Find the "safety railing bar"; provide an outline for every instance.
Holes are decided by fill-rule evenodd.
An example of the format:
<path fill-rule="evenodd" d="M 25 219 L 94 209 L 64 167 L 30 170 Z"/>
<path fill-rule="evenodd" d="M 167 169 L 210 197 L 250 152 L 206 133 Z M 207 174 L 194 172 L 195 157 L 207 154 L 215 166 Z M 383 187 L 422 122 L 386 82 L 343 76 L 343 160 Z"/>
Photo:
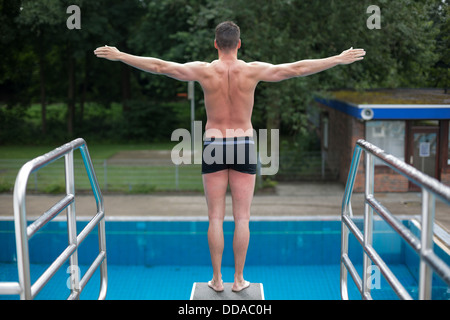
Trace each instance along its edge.
<path fill-rule="evenodd" d="M 351 219 L 350 217 L 346 216 L 342 216 L 342 220 L 344 221 L 346 225 L 358 241 L 362 247 L 363 246 L 364 246 L 363 234 L 362 233 Z"/>
<path fill-rule="evenodd" d="M 395 230 L 418 254 L 421 248 L 421 244 L 419 239 L 405 226 L 395 218 L 390 211 L 383 206 L 377 199 L 372 196 L 366 197 L 366 202 Z"/>
<path fill-rule="evenodd" d="M 349 212 L 349 215 L 352 216 L 351 203 L 351 196 L 353 192 L 353 188 L 355 179 L 356 179 L 356 175 L 359 165 L 362 149 L 357 147 L 354 151 L 351 164 L 345 189 L 342 204 L 342 211 L 346 213 L 347 212 Z"/>
<path fill-rule="evenodd" d="M 388 267 L 381 257 L 378 254 L 372 246 L 364 246 L 363 248 L 372 261 L 378 266 L 381 272 L 384 276 L 386 280 L 391 286 L 399 298 L 406 300 L 412 300 L 412 298 L 397 278 Z"/>
<path fill-rule="evenodd" d="M 69 205 L 73 202 L 75 198 L 73 194 L 68 194 L 61 200 L 54 205 L 42 215 L 38 218 L 31 224 L 27 228 L 27 233 L 28 239 L 31 239 L 35 233 L 39 231 L 42 227 L 50 221 L 61 212 Z"/>
<path fill-rule="evenodd" d="M 104 207 L 103 198 L 101 194 L 101 190 L 98 181 L 97 177 L 96 177 L 93 165 L 89 152 L 88 148 L 86 144 L 83 144 L 80 148 L 80 150 L 85 168 L 87 172 L 87 175 L 89 179 L 96 203 L 97 207 L 97 212 L 104 212 Z"/>
<path fill-rule="evenodd" d="M 379 267 L 381 272 L 390 285 L 392 286 L 395 292 L 400 298 L 405 299 L 412 299 L 403 286 L 396 277 L 390 270 L 385 263 L 372 247 L 373 246 L 366 246 L 364 243 L 363 236 L 361 232 L 350 218 L 344 215 L 342 216 L 343 220 L 358 241 L 361 245 L 363 249 L 374 263 Z"/>
<path fill-rule="evenodd" d="M 352 278 L 360 293 L 362 294 L 362 281 L 353 264 L 347 254 L 346 254 L 342 256 L 342 261 L 344 265 L 350 274 Z"/>
<path fill-rule="evenodd" d="M 441 278 L 445 282 L 450 286 L 450 269 L 448 265 L 442 260 L 431 250 L 427 250 L 422 256 L 423 260 L 432 268 L 434 272 L 438 274 Z"/>
<path fill-rule="evenodd" d="M 107 267 L 106 256 L 100 266 L 100 274 L 101 278 L 100 285 L 100 290 L 98 298 L 98 300 L 105 300 L 107 291 L 108 284 L 107 277 Z M 106 244 L 105 219 L 103 219 L 99 221 L 98 228 L 98 233 L 99 249 L 106 254 Z"/>
<path fill-rule="evenodd" d="M 100 221 L 100 220 L 104 218 L 104 212 L 101 212 L 97 213 L 77 236 L 77 241 L 78 245 L 80 245 L 94 228 L 95 228 Z"/>
<path fill-rule="evenodd" d="M 450 205 L 450 187 L 445 186 L 436 179 L 428 176 L 412 166 L 404 162 L 389 154 L 387 154 L 381 149 L 375 146 L 364 140 L 361 139 L 357 141 L 357 146 L 361 147 L 364 150 L 374 155 L 385 163 L 391 168 L 397 172 L 404 176 L 416 184 L 420 187 L 424 188 L 430 191 L 441 199 L 441 200 Z"/>
<path fill-rule="evenodd" d="M 29 168 L 30 172 L 28 173 L 32 173 L 44 167 L 61 158 L 69 152 L 76 149 L 86 143 L 82 138 L 78 138 L 66 144 L 51 151 L 28 162 L 32 166 Z"/>
<path fill-rule="evenodd" d="M 0 295 L 13 295 L 20 294 L 22 290 L 19 282 L 1 282 L 0 285 Z"/>
<path fill-rule="evenodd" d="M 99 248 L 101 252 L 105 252 L 105 257 L 102 262 L 100 268 L 100 290 L 98 298 L 99 300 L 103 300 L 106 298 L 107 288 L 108 287 L 107 282 L 106 253 L 105 226 L 104 219 L 102 219 L 104 215 L 104 204 L 103 199 L 97 177 L 96 177 L 92 161 L 89 152 L 87 145 L 85 143 L 80 146 L 80 150 L 85 168 L 87 173 L 96 202 L 97 208 L 97 216 L 93 218 L 88 225 L 92 223 L 92 227 L 98 224 L 98 228 Z M 87 235 L 83 233 L 87 226 L 84 229 L 77 238 L 77 242 L 81 243 Z"/>
<path fill-rule="evenodd" d="M 106 257 L 106 253 L 103 251 L 99 253 L 99 254 L 85 273 L 79 283 L 79 290 L 72 292 L 68 298 L 68 300 L 74 300 L 79 299 L 79 297 L 84 288 L 94 273 L 99 267 L 103 261 Z"/>
<path fill-rule="evenodd" d="M 106 251 L 105 238 L 104 213 L 103 199 L 86 143 L 83 138 L 79 138 L 51 151 L 24 164 L 17 175 L 14 190 L 14 212 L 18 268 L 19 276 L 20 299 L 33 299 L 67 259 L 71 258 L 71 266 L 78 266 L 76 251 L 79 244 L 83 241 L 96 225 L 99 225 L 99 249 L 104 257 L 101 262 L 101 283 L 99 299 L 106 298 L 107 284 Z M 72 240 L 63 252 L 38 279 L 35 283 L 31 285 L 28 248 L 28 241 L 35 233 L 64 209 L 69 210 L 74 204 L 73 152 L 76 148 L 80 150 L 97 205 L 97 213 L 91 221 L 79 235 L 76 234 L 76 229 L 72 227 Z M 66 185 L 66 196 L 34 221 L 28 228 L 26 225 L 26 210 L 25 199 L 28 181 L 30 174 L 59 159 L 65 155 Z M 11 288 L 10 283 L 0 283 L 0 295 L 3 288 Z M 75 218 L 74 214 L 68 224 L 74 226 Z"/>
<path fill-rule="evenodd" d="M 94 273 L 100 266 L 106 257 L 106 252 L 103 251 L 99 253 L 99 254 L 86 272 L 82 279 L 81 278 L 80 285 L 82 291 Z"/>
<path fill-rule="evenodd" d="M 32 286 L 31 289 L 33 299 L 53 276 L 65 262 L 69 259 L 72 254 L 76 251 L 77 247 L 75 244 L 72 244 L 67 247 L 54 261 L 44 272 Z"/>
<path fill-rule="evenodd" d="M 372 261 L 378 266 L 386 279 L 399 297 L 405 299 L 412 299 L 408 293 L 384 262 L 369 242 L 368 244 L 363 241 L 363 235 L 350 218 L 351 210 L 351 197 L 362 150 L 366 152 L 366 156 L 370 159 L 374 156 L 381 160 L 392 169 L 420 187 L 422 191 L 422 218 L 426 231 L 422 231 L 420 240 L 408 229 L 396 219 L 394 215 L 379 202 L 368 188 L 373 188 L 373 180 L 368 184 L 367 169 L 373 174 L 373 169 L 370 162 L 366 161 L 365 212 L 368 206 L 374 210 L 418 253 L 420 261 L 419 299 L 431 299 L 431 279 L 432 271 L 436 272 L 446 283 L 450 285 L 450 267 L 435 254 L 429 243 L 433 234 L 431 225 L 434 221 L 434 200 L 436 196 L 450 206 L 450 187 L 444 185 L 437 180 L 428 176 L 411 166 L 391 155 L 387 154 L 381 149 L 361 139 L 356 144 L 348 177 L 342 204 L 342 215 L 343 231 L 347 227 L 356 238 Z M 343 263 L 341 263 L 341 294 L 342 298 L 348 298 L 347 287 L 347 277 L 342 268 Z M 342 236 L 341 260 L 345 255 L 348 259 L 348 237 Z M 368 228 L 365 224 L 365 234 Z M 366 258 L 363 263 L 367 264 Z"/>

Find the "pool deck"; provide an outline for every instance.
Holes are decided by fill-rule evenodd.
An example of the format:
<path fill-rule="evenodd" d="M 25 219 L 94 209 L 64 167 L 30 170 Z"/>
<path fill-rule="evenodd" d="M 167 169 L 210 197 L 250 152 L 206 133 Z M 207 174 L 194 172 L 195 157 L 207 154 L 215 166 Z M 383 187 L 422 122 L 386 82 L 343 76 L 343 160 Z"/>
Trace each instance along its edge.
<path fill-rule="evenodd" d="M 274 193 L 269 194 L 259 193 L 254 196 L 251 212 L 251 216 L 297 217 L 340 218 L 342 198 L 344 191 L 344 186 L 337 183 L 279 183 Z M 204 195 L 199 193 L 192 194 L 161 194 L 137 195 L 105 194 L 104 199 L 106 217 L 113 219 L 119 217 L 125 217 L 143 219 L 147 217 L 195 217 L 201 219 L 207 219 L 207 208 Z M 396 215 L 403 216 L 421 216 L 421 200 L 420 193 L 414 192 L 408 193 L 376 193 L 375 197 L 387 208 Z M 40 215 L 61 199 L 62 195 L 42 195 L 28 194 L 27 199 L 27 215 L 31 218 Z M 85 195 L 81 194 L 76 196 L 76 211 L 78 217 L 90 217 L 96 212 L 96 205 L 92 195 Z M 450 231 L 450 207 L 437 199 L 436 204 L 436 222 L 449 233 Z M 0 194 L 0 217 L 13 217 L 13 196 L 9 194 Z M 359 192 L 352 195 L 352 208 L 355 216 L 362 216 L 364 211 L 364 195 Z M 231 195 L 227 195 L 226 210 L 226 219 L 232 219 Z"/>

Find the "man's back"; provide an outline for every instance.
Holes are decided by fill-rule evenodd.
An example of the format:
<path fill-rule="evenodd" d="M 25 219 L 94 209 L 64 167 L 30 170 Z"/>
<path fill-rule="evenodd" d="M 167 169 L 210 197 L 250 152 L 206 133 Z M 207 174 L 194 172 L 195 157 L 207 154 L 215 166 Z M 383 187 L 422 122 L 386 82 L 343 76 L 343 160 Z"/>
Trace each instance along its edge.
<path fill-rule="evenodd" d="M 221 131 L 222 136 L 239 136 L 251 134 L 252 126 L 251 121 L 251 117 L 254 101 L 254 94 L 257 83 L 257 81 L 250 76 L 249 71 L 250 66 L 246 63 L 240 60 L 234 59 L 220 59 L 212 62 L 204 67 L 204 76 L 199 81 L 203 89 L 207 116 L 207 122 L 205 129 L 215 129 Z M 236 132 L 228 131 L 228 134 L 226 129 L 236 131 Z M 238 132 L 239 128 L 243 131 Z"/>

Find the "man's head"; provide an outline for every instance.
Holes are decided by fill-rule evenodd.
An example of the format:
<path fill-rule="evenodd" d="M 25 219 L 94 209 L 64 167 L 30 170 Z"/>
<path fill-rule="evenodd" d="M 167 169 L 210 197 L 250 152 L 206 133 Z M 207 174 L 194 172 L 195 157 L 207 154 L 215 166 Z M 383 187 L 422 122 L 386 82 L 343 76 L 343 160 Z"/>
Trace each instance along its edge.
<path fill-rule="evenodd" d="M 240 40 L 240 28 L 234 23 L 230 21 L 226 21 L 219 24 L 216 28 L 215 33 L 215 37 L 217 48 L 221 50 L 226 52 L 234 50 L 238 47 Z"/>

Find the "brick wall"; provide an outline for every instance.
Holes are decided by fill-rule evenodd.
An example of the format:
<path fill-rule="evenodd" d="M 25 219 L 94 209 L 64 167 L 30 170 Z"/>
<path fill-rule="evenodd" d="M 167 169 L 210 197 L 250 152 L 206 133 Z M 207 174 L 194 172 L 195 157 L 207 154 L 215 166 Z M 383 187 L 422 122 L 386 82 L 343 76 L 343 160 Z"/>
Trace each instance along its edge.
<path fill-rule="evenodd" d="M 324 105 L 320 103 L 318 103 L 319 108 L 328 113 L 328 141 L 327 160 L 329 168 L 334 172 L 338 172 L 338 180 L 344 184 L 346 183 L 353 155 L 354 148 L 357 140 L 365 137 L 365 128 L 364 123 L 346 114 Z M 359 181 L 361 175 L 359 172 L 357 178 Z M 362 165 L 360 163 L 360 170 L 362 169 Z M 362 177 L 364 178 L 363 172 Z"/>
<path fill-rule="evenodd" d="M 409 184 L 408 179 L 397 173 L 391 169 L 387 168 L 383 168 L 375 167 L 375 177 L 374 192 L 407 192 L 409 189 Z M 355 181 L 354 192 L 364 192 L 365 175 L 364 174 L 363 159 L 361 158 L 360 168 L 357 177 Z"/>
<path fill-rule="evenodd" d="M 330 169 L 339 173 L 339 182 L 346 184 L 355 146 L 358 139 L 365 139 L 365 126 L 364 122 L 346 114 L 318 103 L 319 106 L 323 111 L 328 113 L 329 122 L 328 153 L 328 164 Z M 408 180 L 391 169 L 384 167 L 375 167 L 375 192 L 404 192 L 408 191 Z M 364 168 L 364 152 L 361 157 L 357 175 L 354 186 L 354 192 L 364 192 L 365 177 Z"/>

